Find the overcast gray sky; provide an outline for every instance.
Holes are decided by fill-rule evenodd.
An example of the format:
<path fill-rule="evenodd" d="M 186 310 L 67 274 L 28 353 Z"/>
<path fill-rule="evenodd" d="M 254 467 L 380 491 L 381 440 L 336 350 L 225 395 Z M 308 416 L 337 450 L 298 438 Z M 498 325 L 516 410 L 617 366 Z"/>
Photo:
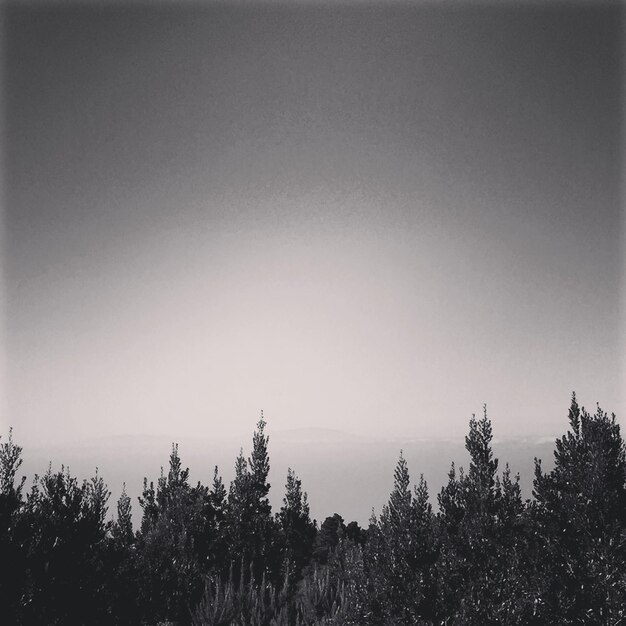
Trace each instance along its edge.
<path fill-rule="evenodd" d="M 250 432 L 262 407 L 272 428 L 331 427 L 372 436 L 461 436 L 469 416 L 487 403 L 498 436 L 562 433 L 572 389 L 585 405 L 624 412 L 620 367 L 620 289 L 623 261 L 620 235 L 621 25 L 616 5 L 518 6 L 511 4 L 380 4 L 365 5 L 157 5 L 4 7 L 4 284 L 6 377 L 3 428 L 12 423 L 22 443 L 127 433 L 211 435 Z"/>

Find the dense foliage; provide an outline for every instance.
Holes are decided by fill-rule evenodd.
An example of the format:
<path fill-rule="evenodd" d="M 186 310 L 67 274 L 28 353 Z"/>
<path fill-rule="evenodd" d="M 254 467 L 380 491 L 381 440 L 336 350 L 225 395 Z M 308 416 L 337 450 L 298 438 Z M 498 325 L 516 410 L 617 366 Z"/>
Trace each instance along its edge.
<path fill-rule="evenodd" d="M 100 474 L 81 483 L 65 469 L 35 477 L 29 491 L 18 478 L 22 449 L 13 442 L 12 433 L 0 445 L 0 592 L 4 624 L 175 624 L 252 626 L 442 624 L 474 625 L 517 624 L 626 624 L 626 450 L 616 419 L 599 409 L 592 416 L 572 396 L 567 434 L 556 441 L 554 469 L 546 473 L 537 459 L 532 500 L 522 500 L 518 479 L 492 455 L 492 426 L 486 414 L 470 420 L 465 444 L 471 460 L 467 471 L 453 467 L 433 509 L 423 476 L 413 488 L 406 461 L 400 452 L 390 499 L 366 530 L 334 513 L 319 525 L 310 518 L 308 499 L 296 474 L 288 469 L 283 506 L 273 515 L 268 498 L 269 443 L 262 414 L 256 428 L 250 456 L 238 455 L 233 481 L 227 490 L 216 467 L 211 486 L 193 485 L 174 445 L 166 469 L 155 483 L 143 480 L 141 528 L 133 529 L 131 500 L 123 490 L 112 519 L 108 515 L 109 492 Z"/>

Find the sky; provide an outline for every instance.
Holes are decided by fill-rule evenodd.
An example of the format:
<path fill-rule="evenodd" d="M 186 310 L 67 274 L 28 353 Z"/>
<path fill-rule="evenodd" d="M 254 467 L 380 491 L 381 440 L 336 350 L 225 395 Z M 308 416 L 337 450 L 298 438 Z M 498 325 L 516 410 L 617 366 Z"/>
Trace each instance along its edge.
<path fill-rule="evenodd" d="M 620 193 L 622 112 L 621 17 L 616 5 L 483 3 L 209 4 L 5 5 L 3 25 L 3 205 L 2 288 L 4 375 L 1 433 L 12 425 L 20 442 L 39 444 L 130 434 L 212 437 L 250 434 L 262 408 L 271 429 L 332 428 L 369 437 L 461 437 L 470 417 L 486 404 L 498 437 L 550 436 L 564 432 L 571 391 L 592 411 L 598 403 L 624 420 L 623 246 Z"/>

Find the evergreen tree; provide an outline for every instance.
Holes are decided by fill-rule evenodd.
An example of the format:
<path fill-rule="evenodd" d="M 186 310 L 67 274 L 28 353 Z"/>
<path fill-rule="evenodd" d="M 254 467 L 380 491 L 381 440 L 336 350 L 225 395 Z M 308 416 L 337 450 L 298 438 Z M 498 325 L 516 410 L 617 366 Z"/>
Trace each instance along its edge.
<path fill-rule="evenodd" d="M 278 582 L 281 562 L 276 530 L 271 513 L 271 507 L 268 497 L 270 486 L 267 480 L 269 471 L 268 438 L 264 431 L 266 424 L 262 412 L 253 439 L 253 447 L 251 455 L 247 462 L 241 450 L 235 465 L 235 477 L 230 486 L 227 508 L 227 522 L 231 555 L 231 561 L 236 567 L 240 564 L 245 565 L 237 573 L 245 577 L 250 563 L 255 579 L 261 579 L 264 575 L 274 583 Z"/>
<path fill-rule="evenodd" d="M 201 597 L 204 585 L 204 577 L 210 568 L 208 548 L 210 544 L 212 510 L 208 489 L 199 483 L 196 488 L 190 485 L 188 468 L 183 469 L 177 445 L 172 445 L 167 475 L 162 469 L 156 490 L 144 480 L 144 491 L 140 501 L 143 511 L 143 517 L 137 545 L 139 580 L 139 602 L 144 615 L 150 621 L 175 621 L 188 624 L 190 618 L 189 607 L 197 604 Z"/>
<path fill-rule="evenodd" d="M 336 514 L 325 519 L 318 533 L 301 482 L 289 468 L 283 505 L 273 519 L 269 503 L 269 456 L 263 415 L 257 426 L 249 459 L 240 452 L 228 494 L 216 466 L 211 487 L 192 486 L 174 444 L 167 467 L 155 484 L 144 479 L 141 531 L 133 533 L 131 501 L 123 488 L 114 522 L 107 521 L 109 492 L 97 469 L 93 478 L 80 482 L 65 468 L 34 479 L 30 492 L 23 494 L 24 480 L 17 480 L 22 451 L 11 438 L 0 444 L 0 588 L 4 621 L 11 624 L 118 624 L 163 623 L 231 624 L 269 626 L 438 624 L 476 626 L 503 624 L 617 624 L 626 621 L 626 450 L 616 419 L 598 408 L 592 416 L 572 396 L 568 432 L 556 441 L 554 469 L 545 473 L 537 460 L 533 502 L 522 500 L 519 482 L 507 465 L 500 475 L 492 449 L 492 428 L 487 416 L 471 419 L 465 443 L 470 459 L 468 474 L 452 465 L 447 484 L 439 493 L 439 513 L 434 516 L 423 476 L 412 491 L 407 463 L 401 452 L 394 474 L 393 488 L 380 516 L 372 515 L 367 532 Z"/>
<path fill-rule="evenodd" d="M 110 525 L 105 519 L 108 491 L 99 475 L 81 484 L 69 473 L 69 469 L 62 468 L 60 472 L 53 473 L 51 468 L 40 480 L 37 476 L 27 497 L 20 523 L 20 541 L 26 550 L 28 581 L 22 593 L 19 623 L 80 623 L 103 624 L 109 622 L 107 596 L 104 592 L 109 564 L 107 556 L 107 536 Z"/>
<path fill-rule="evenodd" d="M 12 428 L 10 428 L 7 443 L 0 443 L 0 493 L 4 498 L 11 497 L 20 502 L 24 484 L 26 480 L 24 476 L 19 483 L 15 484 L 15 479 L 18 471 L 22 464 L 22 448 L 13 443 Z"/>
<path fill-rule="evenodd" d="M 420 600 L 420 592 L 415 570 L 416 560 L 412 508 L 412 497 L 408 467 L 401 451 L 394 475 L 394 486 L 389 498 L 389 502 L 383 509 L 380 521 L 380 528 L 385 544 L 381 572 L 381 583 L 384 590 L 384 604 L 383 613 L 387 623 L 404 622 L 416 622 L 416 605 Z"/>
<path fill-rule="evenodd" d="M 251 549 L 248 543 L 254 530 L 254 517 L 255 513 L 254 492 L 252 485 L 252 478 L 243 451 L 241 449 L 235 463 L 235 475 L 230 485 L 226 510 L 226 528 L 230 565 L 236 568 L 243 564 L 248 564 L 252 559 Z M 243 565 L 241 570 L 237 569 L 236 574 L 238 578 L 248 566 Z"/>
<path fill-rule="evenodd" d="M 133 542 L 134 538 L 132 519 L 132 508 L 131 499 L 126 492 L 126 484 L 123 482 L 123 489 L 117 504 L 117 518 L 113 524 L 112 529 L 112 534 L 113 538 L 123 545 L 129 545 Z"/>
<path fill-rule="evenodd" d="M 325 564 L 314 563 L 302 581 L 296 599 L 298 624 L 326 624 L 340 626 L 354 626 L 372 623 L 367 594 L 367 580 L 364 565 L 362 547 L 344 538 L 338 517 L 333 516 L 327 528 L 334 527 L 337 523 L 338 541 L 331 551 Z"/>
<path fill-rule="evenodd" d="M 213 481 L 210 496 L 213 507 L 216 513 L 223 513 L 225 510 L 227 498 L 227 492 L 224 486 L 221 476 L 219 474 L 218 467 L 216 464 L 214 471 Z"/>
<path fill-rule="evenodd" d="M 212 525 L 210 536 L 209 553 L 210 569 L 215 573 L 222 573 L 228 571 L 228 549 L 227 508 L 227 492 L 217 466 L 215 466 L 211 490 L 209 493 L 209 500 L 212 510 Z"/>
<path fill-rule="evenodd" d="M 283 546 L 283 559 L 284 575 L 288 577 L 291 585 L 295 585 L 300 578 L 303 567 L 308 563 L 311 557 L 316 534 L 316 528 L 310 517 L 309 507 L 307 499 L 307 494 L 302 492 L 301 482 L 289 467 L 287 475 L 286 490 L 282 508 L 277 515 L 277 520 Z"/>
<path fill-rule="evenodd" d="M 345 532 L 345 536 L 346 540 L 352 541 L 356 545 L 364 546 L 367 540 L 367 536 L 368 534 L 366 529 L 361 528 L 357 521 L 350 521 L 346 526 Z"/>
<path fill-rule="evenodd" d="M 465 442 L 470 456 L 470 467 L 467 475 L 460 471 L 458 477 L 453 466 L 449 475 L 449 481 L 439 495 L 439 529 L 440 555 L 437 563 L 438 577 L 438 618 L 454 624 L 481 624 L 520 623 L 520 615 L 528 612 L 528 595 L 524 578 L 518 570 L 520 549 L 523 545 L 522 537 L 508 515 L 521 516 L 523 508 L 519 496 L 518 478 L 513 483 L 507 470 L 502 483 L 497 478 L 498 460 L 494 458 L 491 446 L 492 428 L 485 409 L 483 418 L 479 420 L 472 416 Z M 520 600 L 511 603 L 512 598 Z"/>
<path fill-rule="evenodd" d="M 256 504 L 259 513 L 262 515 L 269 513 L 271 507 L 269 503 L 268 496 L 270 485 L 267 481 L 270 467 L 269 462 L 268 448 L 269 438 L 264 432 L 265 427 L 267 424 L 263 416 L 263 411 L 261 411 L 261 415 L 257 425 L 257 429 L 253 435 L 253 447 L 251 456 L 248 462 L 256 495 L 258 500 Z"/>
<path fill-rule="evenodd" d="M 569 414 L 569 431 L 556 442 L 554 470 L 543 473 L 540 461 L 536 461 L 534 492 L 536 498 L 535 517 L 540 529 L 539 570 L 541 574 L 536 595 L 537 610 L 542 619 L 555 623 L 574 623 L 583 617 L 586 624 L 616 623 L 626 618 L 626 541 L 626 451 L 615 416 L 609 416 L 598 407 L 595 416 L 580 408 L 573 394 Z"/>
<path fill-rule="evenodd" d="M 110 568 L 107 586 L 107 590 L 109 598 L 111 623 L 130 626 L 141 622 L 141 613 L 137 600 L 140 593 L 139 580 L 142 574 L 137 566 L 137 553 L 136 536 L 133 530 L 131 498 L 126 494 L 126 484 L 124 483 L 121 495 L 117 503 L 117 514 L 111 529 L 110 554 Z"/>
<path fill-rule="evenodd" d="M 394 485 L 388 504 L 384 507 L 379 522 L 375 520 L 371 535 L 374 542 L 371 549 L 365 551 L 365 561 L 370 583 L 369 596 L 372 602 L 372 613 L 385 623 L 417 623 L 421 620 L 432 617 L 434 599 L 432 567 L 434 558 L 432 523 L 432 510 L 428 500 L 428 488 L 422 476 L 414 498 L 410 488 L 410 478 L 407 464 L 401 451 L 394 475 Z"/>
<path fill-rule="evenodd" d="M 8 441 L 0 443 L 0 596 L 3 600 L 3 614 L 8 623 L 17 623 L 17 619 L 20 596 L 20 591 L 25 583 L 26 570 L 25 555 L 21 548 L 16 528 L 19 524 L 19 518 L 23 504 L 23 489 L 25 477 L 16 483 L 15 479 L 22 462 L 22 448 L 13 442 L 12 429 L 9 429 Z"/>
<path fill-rule="evenodd" d="M 317 535 L 313 552 L 313 558 L 322 565 L 327 563 L 329 558 L 333 551 L 339 543 L 345 532 L 345 528 L 344 521 L 341 515 L 336 513 L 332 516 L 328 516 L 321 525 Z"/>

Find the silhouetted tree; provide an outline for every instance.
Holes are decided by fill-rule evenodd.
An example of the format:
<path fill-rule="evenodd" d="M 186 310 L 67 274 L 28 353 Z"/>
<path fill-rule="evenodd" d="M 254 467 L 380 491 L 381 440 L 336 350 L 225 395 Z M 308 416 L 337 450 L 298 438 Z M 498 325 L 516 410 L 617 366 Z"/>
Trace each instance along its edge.
<path fill-rule="evenodd" d="M 326 518 L 322 524 L 317 535 L 313 551 L 313 557 L 318 563 L 323 564 L 327 563 L 329 557 L 338 544 L 345 531 L 344 521 L 341 515 L 336 513 Z"/>
<path fill-rule="evenodd" d="M 470 466 L 467 476 L 460 470 L 458 477 L 453 466 L 449 475 L 449 481 L 439 495 L 440 556 L 437 562 L 439 603 L 439 618 L 453 624 L 483 624 L 520 623 L 520 614 L 527 614 L 529 598 L 525 579 L 518 571 L 521 536 L 517 531 L 523 512 L 518 480 L 510 481 L 510 471 L 506 470 L 501 483 L 497 476 L 498 460 L 494 458 L 491 446 L 492 428 L 485 409 L 483 419 L 471 418 L 465 442 L 470 456 Z"/>
<path fill-rule="evenodd" d="M 3 614 L 8 623 L 17 623 L 21 591 L 25 583 L 26 570 L 25 555 L 21 548 L 19 533 L 15 530 L 19 523 L 19 515 L 24 502 L 22 494 L 25 478 L 16 483 L 16 475 L 22 463 L 22 448 L 13 442 L 12 429 L 9 429 L 8 441 L 0 443 L 0 596 L 3 600 Z"/>
<path fill-rule="evenodd" d="M 350 541 L 351 541 L 356 545 L 364 546 L 367 540 L 367 530 L 360 527 L 357 521 L 351 521 L 346 525 L 345 534 L 345 538 Z"/>
<path fill-rule="evenodd" d="M 165 623 L 250 626 L 447 625 L 480 626 L 507 624 L 618 624 L 626 621 L 626 451 L 616 419 L 599 409 L 591 416 L 572 397 L 568 432 L 556 442 L 554 469 L 545 473 L 537 460 L 533 501 L 522 501 L 518 477 L 512 477 L 508 464 L 500 474 L 492 449 L 492 430 L 486 412 L 482 419 L 471 418 L 465 444 L 470 457 L 468 473 L 452 467 L 438 498 L 439 512 L 434 515 L 423 476 L 412 491 L 407 463 L 401 452 L 389 498 L 379 517 L 373 514 L 367 531 L 335 514 L 326 518 L 317 533 L 300 480 L 289 468 L 283 506 L 273 518 L 269 502 L 269 455 L 263 415 L 256 426 L 250 458 L 239 454 L 228 494 L 216 467 L 211 487 L 189 484 L 189 469 L 183 469 L 177 446 L 173 445 L 168 467 L 155 484 L 144 480 L 141 527 L 134 532 L 131 502 L 124 485 L 113 521 L 106 520 L 109 492 L 99 472 L 81 483 L 64 468 L 35 478 L 29 493 L 23 494 L 24 481 L 17 480 L 22 451 L 11 439 L 0 443 L 0 587 L 3 624 L 127 625 Z"/>
<path fill-rule="evenodd" d="M 543 474 L 540 461 L 536 461 L 534 492 L 536 499 L 535 515 L 540 530 L 539 563 L 541 576 L 536 593 L 537 610 L 541 620 L 553 623 L 615 624 L 626 619 L 626 463 L 625 448 L 615 416 L 609 416 L 598 407 L 594 416 L 579 407 L 574 394 L 569 411 L 569 431 L 556 442 L 554 470 Z"/>
<path fill-rule="evenodd" d="M 287 475 L 286 490 L 282 507 L 277 514 L 278 527 L 281 535 L 283 564 L 283 575 L 288 577 L 293 589 L 300 578 L 303 567 L 310 561 L 317 531 L 315 525 L 311 520 L 307 498 L 307 494 L 302 492 L 301 482 L 289 467 Z"/>
<path fill-rule="evenodd" d="M 244 575 L 251 563 L 254 577 L 259 580 L 265 574 L 273 583 L 277 582 L 280 569 L 280 547 L 268 497 L 270 486 L 267 480 L 269 471 L 268 438 L 264 431 L 266 424 L 262 412 L 253 439 L 253 447 L 251 455 L 247 462 L 241 450 L 235 465 L 235 476 L 230 486 L 226 511 L 226 520 L 231 562 L 236 567 L 243 563 L 243 570 L 236 572 L 236 579 L 240 574 Z"/>
<path fill-rule="evenodd" d="M 22 594 L 20 623 L 72 624 L 77 623 L 103 624 L 109 622 L 105 586 L 109 564 L 107 560 L 107 534 L 111 524 L 105 520 L 109 493 L 99 475 L 81 484 L 69 474 L 69 469 L 62 468 L 60 472 L 53 473 L 51 469 L 40 479 L 36 477 L 26 501 L 20 522 L 21 540 L 26 551 L 28 582 Z"/>
<path fill-rule="evenodd" d="M 433 520 L 432 509 L 428 501 L 428 489 L 422 475 L 414 497 L 410 487 L 410 477 L 406 461 L 401 451 L 394 475 L 394 486 L 387 504 L 384 508 L 379 520 L 373 519 L 370 526 L 371 544 L 365 549 L 365 562 L 369 580 L 369 597 L 374 621 L 387 624 L 400 623 L 418 623 L 433 616 L 434 604 L 434 580 L 432 569 L 434 562 Z"/>
<path fill-rule="evenodd" d="M 125 546 L 132 544 L 134 540 L 134 536 L 132 520 L 132 508 L 131 499 L 126 492 L 126 485 L 124 482 L 122 492 L 117 504 L 117 517 L 114 521 L 112 527 L 112 537 L 121 544 Z"/>
<path fill-rule="evenodd" d="M 209 568 L 209 553 L 212 513 L 209 490 L 200 484 L 193 488 L 189 483 L 189 469 L 183 469 L 177 446 L 173 444 L 167 476 L 162 470 L 155 492 L 154 486 L 144 481 L 144 491 L 140 501 L 143 511 L 141 530 L 137 544 L 138 566 L 140 572 L 139 589 L 139 599 L 145 616 L 152 621 L 166 621 L 171 620 L 187 624 L 190 619 L 190 608 L 199 602 L 204 588 L 204 576 Z"/>

